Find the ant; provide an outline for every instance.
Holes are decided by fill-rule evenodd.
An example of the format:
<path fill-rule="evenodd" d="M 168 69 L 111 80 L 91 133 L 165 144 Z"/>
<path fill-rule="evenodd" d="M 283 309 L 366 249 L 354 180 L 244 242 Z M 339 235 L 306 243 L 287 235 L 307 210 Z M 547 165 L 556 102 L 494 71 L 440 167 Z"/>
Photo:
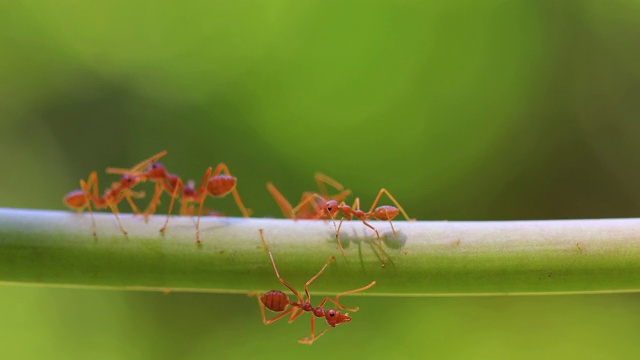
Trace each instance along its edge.
<path fill-rule="evenodd" d="M 342 323 L 351 322 L 351 317 L 346 313 L 342 313 L 336 309 L 325 309 L 324 305 L 329 301 L 333 303 L 338 307 L 347 311 L 356 312 L 358 308 L 349 308 L 339 303 L 340 297 L 346 295 L 364 291 L 374 286 L 376 282 L 374 281 L 364 287 L 340 293 L 333 298 L 329 297 L 324 297 L 317 307 L 313 307 L 310 303 L 311 299 L 308 288 L 311 283 L 322 274 L 330 263 L 336 259 L 332 255 L 319 272 L 307 281 L 304 287 L 304 292 L 306 300 L 291 286 L 281 277 L 276 266 L 272 253 L 265 240 L 263 234 L 263 229 L 259 230 L 261 239 L 268 253 L 277 277 L 279 281 L 291 291 L 298 298 L 293 303 L 286 294 L 279 290 L 272 290 L 265 293 L 258 297 L 263 323 L 267 325 L 289 314 L 289 324 L 296 319 L 304 312 L 311 312 L 311 336 L 297 340 L 301 343 L 306 344 L 311 344 L 320 337 L 328 330 Z M 315 317 L 324 318 L 330 327 L 315 335 Z M 267 319 L 265 313 L 265 307 L 271 311 L 281 313 L 271 319 Z M 261 295 L 258 293 L 252 293 L 248 296 L 256 296 Z"/>
<path fill-rule="evenodd" d="M 323 198 L 341 201 L 352 193 L 351 190 L 344 190 L 344 187 L 338 182 L 324 174 L 317 172 L 314 177 L 319 189 L 319 193 Z M 293 207 L 275 187 L 271 182 L 267 182 L 267 188 L 268 190 L 274 198 L 281 210 L 285 218 L 293 218 Z M 308 208 L 304 211 L 300 211 L 301 209 L 296 213 L 295 219 L 318 219 L 321 215 L 321 209 L 316 202 L 308 204 L 314 208 L 312 212 Z M 340 192 L 334 196 L 329 196 L 326 185 L 328 185 Z M 305 192 L 302 196 L 302 202 L 313 193 L 309 192 Z"/>
<path fill-rule="evenodd" d="M 167 226 L 170 214 L 172 210 L 175 198 L 180 190 L 181 200 L 180 215 L 185 215 L 190 213 L 187 208 L 189 201 L 195 201 L 195 191 L 192 179 L 185 186 L 180 176 L 168 172 L 163 164 L 158 162 L 154 162 L 148 165 L 146 170 L 138 173 L 137 176 L 155 182 L 155 191 L 151 201 L 143 213 L 146 222 L 151 214 L 155 213 L 157 206 L 160 202 L 160 197 L 164 191 L 172 195 L 172 199 L 164 226 L 159 231 L 164 232 Z M 105 172 L 112 174 L 132 174 L 136 169 L 125 169 L 108 167 Z"/>
<path fill-rule="evenodd" d="M 126 237 L 127 233 L 123 228 L 119 217 L 117 204 L 126 199 L 135 213 L 139 211 L 133 202 L 132 197 L 139 198 L 144 197 L 144 192 L 136 192 L 130 189 L 142 180 L 142 179 L 134 175 L 128 174 L 123 174 L 119 182 L 112 183 L 111 188 L 106 189 L 104 194 L 101 198 L 98 193 L 99 189 L 97 173 L 93 170 L 86 181 L 80 180 L 81 189 L 72 191 L 63 198 L 64 203 L 69 207 L 81 211 L 86 207 L 91 214 L 93 235 L 96 236 L 96 227 L 90 202 L 93 202 L 95 207 L 98 209 L 110 207 L 116 218 L 121 231 Z M 153 162 L 165 155 L 167 151 L 163 151 L 139 163 L 132 168 L 134 171 L 145 166 L 150 162 Z"/>
<path fill-rule="evenodd" d="M 237 179 L 231 175 L 227 166 L 223 163 L 218 164 L 214 171 L 212 167 L 208 168 L 197 189 L 194 187 L 194 183 L 191 179 L 186 186 L 179 176 L 167 172 L 165 167 L 161 163 L 152 162 L 145 171 L 137 173 L 136 175 L 146 180 L 156 181 L 156 187 L 154 196 L 145 213 L 146 218 L 155 211 L 161 195 L 164 190 L 172 195 L 172 196 L 164 226 L 160 230 L 163 234 L 168 224 L 169 218 L 178 194 L 181 194 L 181 201 L 180 214 L 183 215 L 191 213 L 189 205 L 192 201 L 199 203 L 198 218 L 196 226 L 196 242 L 200 244 L 199 229 L 200 218 L 202 214 L 204 201 L 208 195 L 215 197 L 223 197 L 232 193 L 237 204 L 244 217 L 249 217 L 251 211 L 244 207 L 236 188 Z M 125 169 L 113 168 L 108 168 L 107 173 L 131 173 L 134 171 Z"/>
<path fill-rule="evenodd" d="M 377 238 L 380 251 L 384 253 L 382 246 L 382 240 L 377 229 L 366 221 L 374 219 L 378 220 L 389 221 L 394 237 L 396 237 L 396 233 L 392 221 L 397 216 L 400 211 L 408 221 L 416 220 L 410 218 L 404 210 L 390 193 L 383 187 L 379 192 L 372 205 L 368 213 L 360 209 L 360 199 L 356 198 L 353 206 L 348 206 L 343 201 L 339 203 L 335 200 L 328 200 L 317 194 L 308 195 L 306 199 L 293 210 L 294 215 L 304 204 L 317 200 L 322 204 L 322 216 L 327 216 L 334 220 L 337 213 L 341 211 L 342 215 L 340 223 L 336 230 L 336 246 L 340 249 L 344 256 L 346 255 L 339 238 L 339 235 L 342 224 L 345 219 L 349 221 L 354 217 L 360 221 L 375 232 Z M 376 207 L 380 199 L 383 194 L 386 194 L 397 207 L 386 205 Z M 384 261 L 382 261 L 382 266 L 385 266 Z"/>

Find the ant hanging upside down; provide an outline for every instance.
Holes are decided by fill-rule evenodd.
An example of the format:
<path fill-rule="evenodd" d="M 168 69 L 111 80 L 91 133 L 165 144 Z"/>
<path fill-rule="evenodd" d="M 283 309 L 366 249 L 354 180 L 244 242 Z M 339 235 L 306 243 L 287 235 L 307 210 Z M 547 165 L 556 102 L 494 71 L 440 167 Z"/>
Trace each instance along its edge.
<path fill-rule="evenodd" d="M 311 312 L 311 333 L 310 337 L 299 339 L 299 342 L 305 344 L 311 344 L 331 328 L 343 323 L 350 322 L 351 318 L 348 314 L 342 313 L 336 309 L 325 309 L 324 306 L 328 301 L 333 303 L 338 307 L 347 311 L 356 312 L 358 308 L 349 308 L 339 303 L 340 297 L 346 295 L 364 291 L 374 286 L 376 282 L 374 281 L 364 287 L 340 293 L 335 296 L 335 298 L 325 297 L 315 308 L 311 304 L 311 298 L 308 288 L 310 284 L 324 272 L 326 268 L 336 257 L 331 257 L 318 273 L 308 280 L 304 287 L 304 292 L 306 299 L 304 298 L 280 276 L 271 252 L 264 238 L 262 229 L 259 229 L 261 239 L 268 253 L 278 280 L 296 296 L 296 301 L 292 302 L 286 294 L 279 290 L 271 290 L 261 295 L 258 293 L 250 293 L 249 296 L 258 296 L 258 300 L 264 324 L 269 324 L 289 314 L 289 324 L 296 319 L 304 312 Z M 315 317 L 324 318 L 330 327 L 315 335 Z M 265 307 L 271 311 L 281 313 L 272 319 L 267 319 L 265 313 Z"/>

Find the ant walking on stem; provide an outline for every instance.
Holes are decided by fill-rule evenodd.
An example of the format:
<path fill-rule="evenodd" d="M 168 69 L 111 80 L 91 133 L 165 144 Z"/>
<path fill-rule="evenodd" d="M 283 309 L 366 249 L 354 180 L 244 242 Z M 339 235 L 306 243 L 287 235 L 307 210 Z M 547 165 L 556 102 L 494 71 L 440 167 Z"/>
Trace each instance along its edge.
<path fill-rule="evenodd" d="M 339 226 L 336 229 L 336 247 L 340 249 L 344 256 L 346 255 L 339 238 L 340 230 L 344 220 L 350 221 L 354 217 L 359 220 L 366 226 L 374 231 L 376 235 L 381 253 L 385 254 L 382 244 L 382 240 L 377 229 L 367 222 L 367 220 L 376 220 L 389 221 L 395 239 L 396 233 L 392 221 L 401 211 L 407 221 L 411 221 L 416 220 L 410 218 L 404 210 L 390 193 L 385 188 L 381 188 L 369 211 L 366 212 L 360 209 L 360 199 L 356 198 L 353 206 L 348 206 L 343 201 L 339 203 L 335 200 L 328 200 L 317 194 L 311 194 L 293 210 L 294 218 L 297 211 L 307 203 L 319 201 L 322 205 L 322 216 L 330 218 L 335 221 L 336 215 L 339 211 L 342 215 Z M 384 193 L 396 206 L 383 205 L 376 207 L 380 199 Z M 384 259 L 381 266 L 385 266 Z"/>
<path fill-rule="evenodd" d="M 91 206 L 92 201 L 97 209 L 109 207 L 116 217 L 121 232 L 126 236 L 127 234 L 122 225 L 119 216 L 117 204 L 126 199 L 135 213 L 139 211 L 131 197 L 140 198 L 144 197 L 144 192 L 136 192 L 130 189 L 142 180 L 140 177 L 127 173 L 123 174 L 119 182 L 113 183 L 111 187 L 107 189 L 102 197 L 99 196 L 99 189 L 97 173 L 93 170 L 85 183 L 81 178 L 80 183 L 81 189 L 72 191 L 65 196 L 63 200 L 68 207 L 81 211 L 86 207 L 89 211 L 91 215 L 93 235 L 96 236 L 96 227 Z M 155 161 L 165 155 L 167 151 L 163 151 L 141 162 L 133 167 L 132 170 L 134 172 L 150 163 Z"/>
<path fill-rule="evenodd" d="M 348 196 L 352 194 L 351 190 L 345 190 L 341 184 L 328 176 L 318 172 L 313 176 L 318 186 L 320 196 L 326 199 L 340 201 L 344 200 Z M 293 218 L 293 207 L 276 188 L 271 182 L 267 182 L 267 188 L 280 208 L 285 218 Z M 317 203 L 308 202 L 312 211 L 309 208 L 299 209 L 296 214 L 296 219 L 318 219 L 322 215 L 321 210 Z M 330 196 L 327 190 L 327 185 L 339 191 L 338 194 Z M 313 195 L 312 191 L 303 193 L 301 202 L 304 202 L 307 197 Z"/>
<path fill-rule="evenodd" d="M 205 173 L 198 187 L 194 189 L 194 181 L 189 181 L 186 186 L 179 176 L 174 174 L 168 173 L 163 165 L 157 162 L 152 162 L 144 172 L 140 172 L 135 175 L 144 179 L 154 181 L 156 185 L 154 196 L 145 213 L 145 218 L 154 212 L 159 202 L 160 196 L 164 191 L 172 195 L 167 216 L 164 225 L 160 230 L 163 234 L 166 229 L 176 198 L 180 195 L 181 199 L 180 215 L 184 215 L 190 213 L 188 205 L 191 203 L 199 203 L 198 216 L 196 227 L 196 242 L 200 244 L 199 229 L 200 219 L 202 212 L 204 201 L 208 195 L 215 197 L 223 197 L 232 193 L 236 203 L 245 218 L 250 216 L 250 210 L 245 208 L 242 202 L 236 187 L 237 179 L 231 175 L 227 166 L 223 163 L 218 164 L 216 168 L 209 167 Z M 108 168 L 107 173 L 132 173 L 132 170 L 113 168 Z"/>
<path fill-rule="evenodd" d="M 263 323 L 268 325 L 289 314 L 289 324 L 296 319 L 304 312 L 311 312 L 311 336 L 297 340 L 301 343 L 306 344 L 311 344 L 325 333 L 329 329 L 343 323 L 351 321 L 351 317 L 346 313 L 342 313 L 336 309 L 325 309 L 324 306 L 328 301 L 333 303 L 339 308 L 347 311 L 356 312 L 358 308 L 349 308 L 339 303 L 340 297 L 346 295 L 364 291 L 374 286 L 376 282 L 374 281 L 364 287 L 340 293 L 333 298 L 325 296 L 318 306 L 314 307 L 311 304 L 311 299 L 308 288 L 310 284 L 324 272 L 326 268 L 336 257 L 331 257 L 318 273 L 308 280 L 304 287 L 304 298 L 280 276 L 271 251 L 268 246 L 264 238 L 262 229 L 259 229 L 261 239 L 268 253 L 278 280 L 296 296 L 296 301 L 292 302 L 286 294 L 278 290 L 272 290 L 265 293 L 258 297 Z M 315 335 L 315 317 L 324 318 L 330 327 Z M 271 319 L 267 319 L 265 313 L 265 307 L 271 311 L 281 313 Z M 252 293 L 248 296 L 258 296 L 258 293 Z"/>
<path fill-rule="evenodd" d="M 237 179 L 231 175 L 229 169 L 224 163 L 219 163 L 214 170 L 210 166 L 205 173 L 198 187 L 193 194 L 193 202 L 199 202 L 198 215 L 196 226 L 196 242 L 200 244 L 199 231 L 199 225 L 205 199 L 209 195 L 213 197 L 223 197 L 231 193 L 240 210 L 245 218 L 249 217 L 251 211 L 243 205 L 236 187 Z M 175 193 L 172 199 L 172 205 L 175 198 Z"/>
<path fill-rule="evenodd" d="M 134 174 L 145 180 L 152 181 L 155 183 L 155 191 L 151 201 L 143 213 L 145 220 L 156 211 L 157 206 L 160 202 L 160 197 L 164 191 L 172 195 L 183 187 L 183 183 L 181 179 L 178 175 L 169 173 L 166 169 L 164 165 L 159 162 L 155 161 L 148 165 L 147 169 L 136 173 L 136 169 L 126 169 L 109 167 L 105 170 L 109 174 Z"/>

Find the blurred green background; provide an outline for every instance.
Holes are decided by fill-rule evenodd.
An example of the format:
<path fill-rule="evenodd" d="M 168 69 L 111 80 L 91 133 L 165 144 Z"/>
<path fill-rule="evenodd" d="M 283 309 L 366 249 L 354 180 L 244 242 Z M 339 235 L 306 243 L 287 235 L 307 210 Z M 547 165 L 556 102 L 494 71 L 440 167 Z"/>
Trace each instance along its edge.
<path fill-rule="evenodd" d="M 108 166 L 129 166 L 163 149 L 170 151 L 164 162 L 172 172 L 199 180 L 207 167 L 224 161 L 239 180 L 240 195 L 256 216 L 279 216 L 279 210 L 264 187 L 270 180 L 292 201 L 314 187 L 313 172 L 323 171 L 352 189 L 367 207 L 381 187 L 387 187 L 413 218 L 441 220 L 486 220 L 637 217 L 640 213 L 640 100 L 640 1 L 567 1 L 511 2 L 498 0 L 437 2 L 397 1 L 272 1 L 198 2 L 60 1 L 3 1 L 0 13 L 0 207 L 63 209 L 61 198 L 93 170 L 101 171 Z M 285 358 L 326 359 L 337 356 L 364 358 L 630 358 L 638 352 L 637 332 L 640 328 L 640 296 L 630 295 L 464 298 L 351 298 L 347 303 L 361 306 L 351 323 L 333 329 L 311 347 L 296 344 L 296 339 L 309 335 L 308 316 L 293 324 L 262 325 L 256 300 L 237 295 L 124 292 L 0 286 L 0 358 L 120 359 L 125 358 Z M 207 200 L 208 205 L 232 217 L 239 214 L 231 199 Z M 116 179 L 101 175 L 102 186 Z"/>

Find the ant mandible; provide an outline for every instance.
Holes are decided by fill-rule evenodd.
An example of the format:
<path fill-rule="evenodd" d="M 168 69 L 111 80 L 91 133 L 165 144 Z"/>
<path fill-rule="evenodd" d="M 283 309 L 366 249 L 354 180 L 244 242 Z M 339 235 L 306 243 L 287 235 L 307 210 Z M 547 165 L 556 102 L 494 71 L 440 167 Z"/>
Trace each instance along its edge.
<path fill-rule="evenodd" d="M 96 227 L 90 202 L 93 202 L 95 207 L 98 209 L 110 207 L 116 218 L 121 231 L 126 237 L 127 233 L 122 226 L 117 205 L 125 198 L 135 212 L 139 212 L 131 197 L 139 198 L 144 197 L 144 192 L 136 192 L 130 189 L 143 179 L 130 174 L 123 174 L 119 182 L 113 183 L 111 187 L 107 189 L 102 197 L 99 196 L 99 189 L 97 173 L 93 170 L 86 181 L 80 180 L 81 189 L 72 191 L 63 198 L 64 203 L 69 207 L 81 211 L 86 207 L 91 215 L 93 235 L 96 236 Z M 141 168 L 165 155 L 167 151 L 163 151 L 139 163 L 132 168 L 134 171 Z"/>
<path fill-rule="evenodd" d="M 289 314 L 289 324 L 296 319 L 304 312 L 311 312 L 311 333 L 310 337 L 299 339 L 299 342 L 305 344 L 311 344 L 325 333 L 329 329 L 343 323 L 351 321 L 351 317 L 346 313 L 342 313 L 336 309 L 324 309 L 324 305 L 329 301 L 333 303 L 338 307 L 347 311 L 356 312 L 358 308 L 349 308 L 339 303 L 340 297 L 346 295 L 364 291 L 374 286 L 376 282 L 374 281 L 364 287 L 340 293 L 333 298 L 329 297 L 324 297 L 317 307 L 313 307 L 310 303 L 311 299 L 308 288 L 311 283 L 322 274 L 330 263 L 335 260 L 335 257 L 331 257 L 318 273 L 308 280 L 304 287 L 305 299 L 291 286 L 281 277 L 276 266 L 273 256 L 264 238 L 262 229 L 259 230 L 261 239 L 268 253 L 278 280 L 296 296 L 297 302 L 290 301 L 287 295 L 281 291 L 277 290 L 272 290 L 265 293 L 258 297 L 263 323 L 268 325 Z M 315 317 L 324 318 L 330 327 L 324 330 L 316 336 L 315 333 Z M 274 312 L 279 312 L 280 314 L 268 320 L 265 314 L 265 307 Z M 259 294 L 251 292 L 250 296 L 258 296 Z"/>
<path fill-rule="evenodd" d="M 380 251 L 384 255 L 384 250 L 382 246 L 382 240 L 377 229 L 366 221 L 374 219 L 378 220 L 389 221 L 394 237 L 396 237 L 396 233 L 392 221 L 401 211 L 407 221 L 411 221 L 416 220 L 410 218 L 404 210 L 390 193 L 385 188 L 381 188 L 369 211 L 365 212 L 360 209 L 360 199 L 356 198 L 353 206 L 348 206 L 343 202 L 339 203 L 335 200 L 328 200 L 317 194 L 311 194 L 299 205 L 293 209 L 294 216 L 300 207 L 307 203 L 317 200 L 322 204 L 322 214 L 334 220 L 337 213 L 341 211 L 342 215 L 340 223 L 336 230 L 336 246 L 340 249 L 344 256 L 346 255 L 339 238 L 340 230 L 344 220 L 350 221 L 354 217 L 360 221 L 375 232 L 377 238 Z M 383 205 L 376 207 L 380 199 L 383 194 L 386 194 L 396 206 Z M 383 268 L 385 266 L 384 259 L 382 263 Z"/>
<path fill-rule="evenodd" d="M 328 176 L 318 172 L 313 176 L 318 186 L 320 196 L 326 199 L 341 201 L 351 194 L 351 190 L 345 190 L 341 184 Z M 267 188 L 280 208 L 285 218 L 293 218 L 293 207 L 276 188 L 271 182 L 267 182 Z M 322 214 L 322 208 L 315 202 L 308 202 L 313 210 L 307 208 L 298 210 L 295 219 L 318 219 Z M 338 194 L 330 196 L 327 190 L 326 185 L 330 186 L 340 192 Z M 303 193 L 301 202 L 304 202 L 307 197 L 313 194 L 311 191 Z"/>

